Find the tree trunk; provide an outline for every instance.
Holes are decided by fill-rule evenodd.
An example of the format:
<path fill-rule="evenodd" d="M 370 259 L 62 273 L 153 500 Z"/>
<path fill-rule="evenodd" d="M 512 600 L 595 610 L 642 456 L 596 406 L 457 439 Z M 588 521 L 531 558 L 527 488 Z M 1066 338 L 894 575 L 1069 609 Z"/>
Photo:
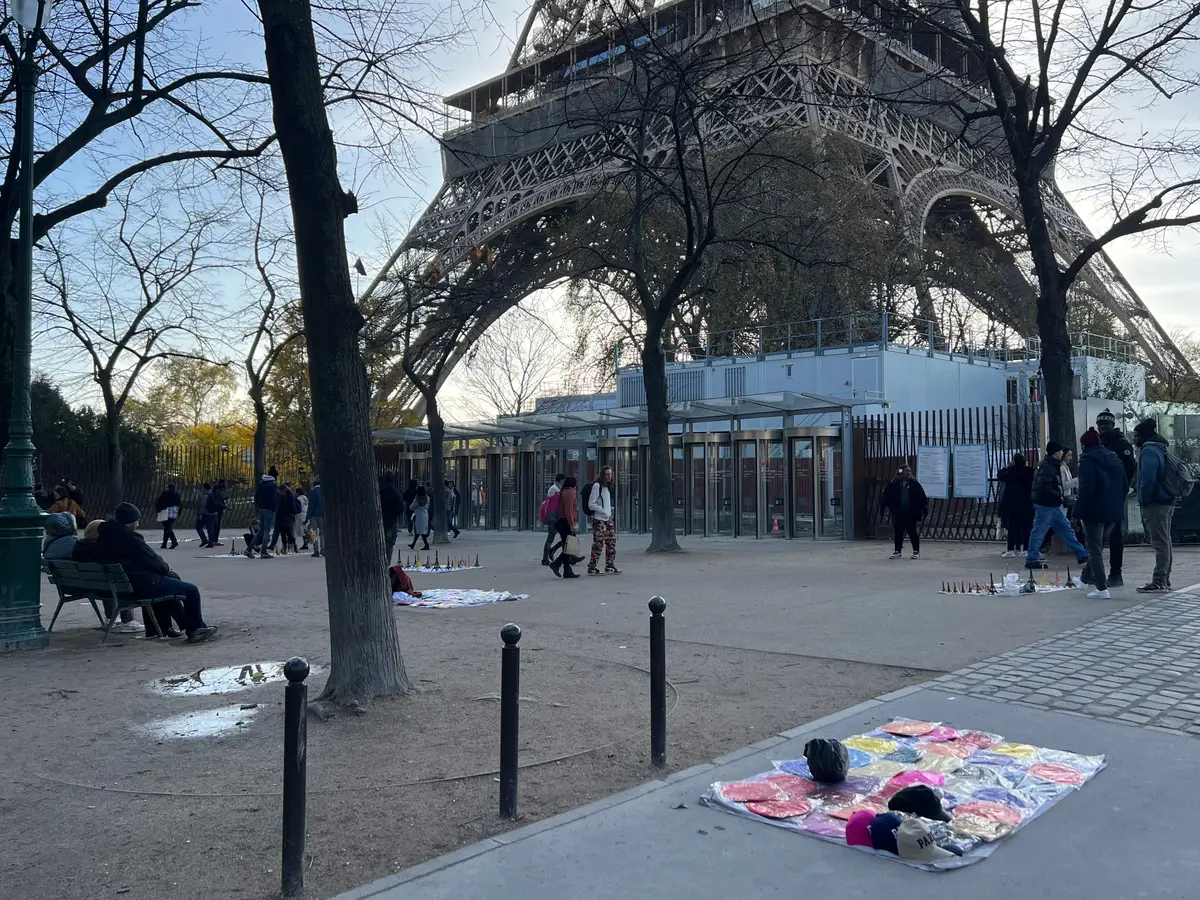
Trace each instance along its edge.
<path fill-rule="evenodd" d="M 647 335 L 642 350 L 643 376 L 645 386 L 649 439 L 651 518 L 651 539 L 647 552 L 680 551 L 675 533 L 673 500 L 668 439 L 668 394 L 664 355 L 661 349 L 659 336 L 662 328 L 655 328 L 648 322 Z"/>
<path fill-rule="evenodd" d="M 111 408 L 106 412 L 105 419 L 106 459 L 108 468 L 109 492 L 107 507 L 107 513 L 112 514 L 116 506 L 123 501 L 124 486 L 123 481 L 123 453 L 120 432 L 120 409 Z M 92 514 L 98 515 L 100 510 L 91 510 Z"/>
<path fill-rule="evenodd" d="M 305 329 L 318 468 L 321 475 L 325 508 L 326 565 L 330 631 L 331 669 L 322 697 L 339 703 L 406 694 L 412 689 L 401 654 L 384 557 L 378 485 L 369 425 L 370 401 L 368 380 L 358 341 L 363 319 L 354 302 L 346 252 L 344 217 L 357 209 L 353 197 L 342 191 L 336 171 L 336 152 L 323 101 L 309 0 L 259 0 L 273 105 L 273 116 L 289 187 L 294 224 L 300 296 Z"/>
<path fill-rule="evenodd" d="M 444 486 L 445 476 L 444 453 L 444 423 L 438 407 L 436 395 L 431 397 L 426 395 L 426 416 L 430 439 L 430 486 L 432 494 L 430 501 L 432 544 L 450 544 L 446 519 L 445 493 Z"/>
<path fill-rule="evenodd" d="M 254 463 L 254 485 L 258 484 L 266 470 L 266 451 L 268 420 L 267 411 L 260 392 L 252 392 L 255 415 L 255 428 L 253 449 Z"/>

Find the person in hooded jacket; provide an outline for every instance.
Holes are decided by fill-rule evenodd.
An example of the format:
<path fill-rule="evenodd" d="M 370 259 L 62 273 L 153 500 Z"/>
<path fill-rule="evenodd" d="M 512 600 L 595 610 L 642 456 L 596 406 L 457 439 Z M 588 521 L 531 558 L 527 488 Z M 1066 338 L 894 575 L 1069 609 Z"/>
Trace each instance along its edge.
<path fill-rule="evenodd" d="M 147 599 L 169 595 L 182 597 L 182 610 L 178 609 L 178 601 L 165 601 L 154 605 L 155 617 L 159 618 L 160 606 L 168 617 L 177 617 L 182 621 L 189 643 L 197 643 L 207 640 L 217 631 L 216 627 L 206 625 L 202 617 L 200 591 L 195 585 L 178 579 L 165 561 L 149 547 L 137 529 L 141 514 L 137 507 L 125 501 L 116 507 L 113 518 L 99 525 L 96 543 L 96 554 L 99 562 L 120 564 L 129 580 L 136 598 Z M 167 636 L 173 636 L 168 627 Z"/>
<path fill-rule="evenodd" d="M 279 495 L 277 482 L 278 470 L 272 465 L 256 486 L 254 502 L 259 514 L 259 528 L 254 537 L 254 542 L 243 551 L 245 556 L 252 559 L 256 547 L 260 553 L 260 558 L 267 559 L 273 558 L 267 549 L 273 535 Z"/>
<path fill-rule="evenodd" d="M 1041 568 L 1044 562 L 1040 550 L 1048 532 L 1053 530 L 1073 551 L 1080 566 L 1087 562 L 1087 551 L 1079 541 L 1064 511 L 1064 496 L 1062 480 L 1062 459 L 1065 449 L 1061 443 L 1052 440 L 1047 443 L 1045 453 L 1035 472 L 1032 493 L 1035 517 L 1027 549 L 1025 564 L 1027 568 Z"/>
<path fill-rule="evenodd" d="M 1117 456 L 1124 470 L 1126 494 L 1133 483 L 1137 472 L 1137 461 L 1133 445 L 1116 426 L 1116 417 L 1110 410 L 1106 409 L 1096 417 L 1096 428 L 1100 435 L 1102 445 Z M 1123 506 L 1123 516 L 1121 522 L 1111 530 L 1109 538 L 1110 566 L 1107 582 L 1110 588 L 1123 585 L 1123 538 L 1125 515 Z"/>
<path fill-rule="evenodd" d="M 167 513 L 167 517 L 162 519 L 163 532 L 162 541 L 160 549 L 168 549 L 168 541 L 171 549 L 176 549 L 179 543 L 174 532 L 174 525 L 182 505 L 182 499 L 173 482 L 169 483 L 157 499 L 155 503 L 155 514 Z"/>
<path fill-rule="evenodd" d="M 928 501 L 926 493 L 909 466 L 903 465 L 882 493 L 880 508 L 888 512 L 893 523 L 894 551 L 890 559 L 902 559 L 904 535 L 908 534 L 912 544 L 912 559 L 921 560 L 919 526 L 927 511 Z"/>
<path fill-rule="evenodd" d="M 1145 534 L 1155 552 L 1155 564 L 1151 581 L 1135 590 L 1140 593 L 1164 592 L 1171 589 L 1170 578 L 1173 560 L 1171 526 L 1177 498 L 1163 483 L 1163 474 L 1168 463 L 1166 458 L 1168 443 L 1157 431 L 1157 421 L 1152 418 L 1147 418 L 1134 427 L 1134 442 L 1139 449 L 1137 491 Z"/>
<path fill-rule="evenodd" d="M 1095 584 L 1088 597 L 1093 599 L 1107 599 L 1111 596 L 1107 584 L 1102 553 L 1104 542 L 1114 527 L 1120 527 L 1126 492 L 1124 470 L 1117 455 L 1103 446 L 1100 434 L 1094 429 L 1089 429 L 1080 439 L 1082 450 L 1079 463 L 1078 492 L 1075 508 L 1076 516 L 1082 521 L 1089 562 L 1084 574 L 1084 581 Z"/>
<path fill-rule="evenodd" d="M 998 505 L 998 513 L 1007 534 L 1007 549 L 1002 555 L 1007 558 L 1015 557 L 1026 551 L 1034 517 L 1034 509 L 1031 495 L 1034 477 L 1034 470 L 1023 453 L 1016 453 L 1010 465 L 998 472 L 998 480 L 1004 487 Z"/>
<path fill-rule="evenodd" d="M 58 512 L 49 515 L 45 521 L 45 535 L 42 546 L 42 555 L 44 559 L 73 560 L 74 549 L 77 542 L 77 523 L 75 518 L 70 512 Z"/>

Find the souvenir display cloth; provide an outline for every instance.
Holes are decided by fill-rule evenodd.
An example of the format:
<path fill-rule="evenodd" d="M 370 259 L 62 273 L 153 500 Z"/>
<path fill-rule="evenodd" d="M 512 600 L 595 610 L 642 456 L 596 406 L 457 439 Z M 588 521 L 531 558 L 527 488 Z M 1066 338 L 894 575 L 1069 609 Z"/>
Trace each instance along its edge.
<path fill-rule="evenodd" d="M 995 734 L 955 729 L 941 723 L 895 719 L 868 733 L 852 736 L 842 741 L 850 751 L 851 767 L 845 780 L 835 784 L 814 784 L 804 759 L 773 761 L 774 769 L 737 782 L 714 782 L 700 800 L 708 806 L 846 846 L 847 820 L 862 809 L 876 814 L 888 812 L 888 800 L 906 785 L 925 785 L 936 794 L 951 821 L 920 820 L 939 847 L 955 855 L 931 860 L 910 859 L 860 845 L 853 848 L 933 872 L 963 867 L 988 858 L 1000 842 L 1080 788 L 1106 766 L 1104 756 L 1087 756 L 1011 740 Z"/>
<path fill-rule="evenodd" d="M 483 565 L 460 565 L 454 564 L 450 566 L 443 565 L 439 567 L 429 566 L 405 566 L 405 571 L 412 573 L 437 574 L 454 573 L 476 569 L 482 569 Z"/>
<path fill-rule="evenodd" d="M 418 608 L 431 608 L 442 609 L 472 607 L 507 601 L 512 601 L 529 598 L 529 594 L 513 594 L 506 591 L 497 591 L 466 589 L 435 589 L 423 591 L 420 597 L 400 592 L 393 594 L 393 604 Z"/>

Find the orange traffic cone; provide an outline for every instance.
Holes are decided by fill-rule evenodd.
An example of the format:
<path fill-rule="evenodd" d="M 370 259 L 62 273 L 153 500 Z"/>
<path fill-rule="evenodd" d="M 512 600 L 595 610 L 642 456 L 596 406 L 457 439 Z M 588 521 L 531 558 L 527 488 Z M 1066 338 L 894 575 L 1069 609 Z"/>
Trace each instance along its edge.
<path fill-rule="evenodd" d="M 771 529 L 770 534 L 774 536 L 781 534 L 779 519 L 777 515 L 773 517 L 772 531 Z"/>

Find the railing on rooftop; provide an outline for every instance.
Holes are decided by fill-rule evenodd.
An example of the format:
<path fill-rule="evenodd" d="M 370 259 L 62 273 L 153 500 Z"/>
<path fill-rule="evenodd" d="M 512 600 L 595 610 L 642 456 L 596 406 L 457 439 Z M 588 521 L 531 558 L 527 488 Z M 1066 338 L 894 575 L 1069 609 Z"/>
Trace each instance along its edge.
<path fill-rule="evenodd" d="M 845 316 L 805 320 L 702 334 L 668 349 L 668 363 L 710 362 L 719 359 L 754 359 L 780 353 L 810 355 L 833 351 L 854 351 L 886 347 L 1002 363 L 1037 359 L 1040 355 L 1040 339 L 1012 335 L 997 337 L 946 334 L 932 321 L 875 313 L 865 313 Z M 1127 363 L 1137 363 L 1136 346 L 1130 342 L 1112 337 L 1082 332 L 1070 335 L 1073 354 Z"/>

